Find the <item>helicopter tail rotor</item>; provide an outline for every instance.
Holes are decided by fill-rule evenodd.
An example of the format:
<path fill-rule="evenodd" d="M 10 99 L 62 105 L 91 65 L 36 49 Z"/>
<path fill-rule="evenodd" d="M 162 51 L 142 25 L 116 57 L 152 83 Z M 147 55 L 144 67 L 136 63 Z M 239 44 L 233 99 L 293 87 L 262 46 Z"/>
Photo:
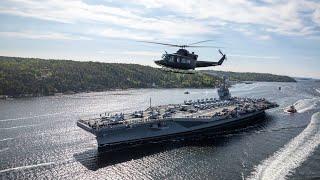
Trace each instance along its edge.
<path fill-rule="evenodd" d="M 227 58 L 226 54 L 225 53 L 224 55 L 220 49 L 218 50 L 219 52 L 222 56 L 222 58 L 218 61 L 218 65 L 222 65 L 223 61 L 228 59 Z"/>
<path fill-rule="evenodd" d="M 223 56 L 224 55 L 220 49 L 217 51 Z"/>
<path fill-rule="evenodd" d="M 221 55 L 225 57 L 224 60 L 227 60 L 227 58 L 226 54 L 222 54 L 224 53 L 219 49 L 218 51 Z"/>

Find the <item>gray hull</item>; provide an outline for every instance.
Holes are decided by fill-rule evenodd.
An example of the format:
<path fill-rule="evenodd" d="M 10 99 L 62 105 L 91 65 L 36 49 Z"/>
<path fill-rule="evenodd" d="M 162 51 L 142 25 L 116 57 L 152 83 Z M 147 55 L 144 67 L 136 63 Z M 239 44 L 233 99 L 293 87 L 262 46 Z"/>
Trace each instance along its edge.
<path fill-rule="evenodd" d="M 153 122 L 142 124 L 138 124 L 134 126 L 110 130 L 111 129 L 101 129 L 97 131 L 92 131 L 88 126 L 87 131 L 95 134 L 98 143 L 98 147 L 132 144 L 153 142 L 160 140 L 165 140 L 179 137 L 190 136 L 188 135 L 194 136 L 206 134 L 208 133 L 213 134 L 221 132 L 223 129 L 232 127 L 240 124 L 244 124 L 257 121 L 262 119 L 260 117 L 264 115 L 264 111 L 258 111 L 238 117 L 216 120 L 211 119 L 199 118 L 183 118 L 169 119 L 162 122 L 161 126 L 157 126 L 157 122 Z M 84 127 L 80 127 L 84 129 Z"/>

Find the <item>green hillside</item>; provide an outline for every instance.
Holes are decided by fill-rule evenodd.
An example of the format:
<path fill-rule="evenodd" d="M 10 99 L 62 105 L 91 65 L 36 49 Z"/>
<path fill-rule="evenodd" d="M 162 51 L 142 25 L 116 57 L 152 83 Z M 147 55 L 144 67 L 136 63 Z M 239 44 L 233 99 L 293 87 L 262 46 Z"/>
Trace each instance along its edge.
<path fill-rule="evenodd" d="M 111 89 L 142 88 L 160 87 L 163 88 L 176 88 L 193 87 L 197 88 L 210 87 L 214 87 L 219 84 L 220 78 L 210 76 L 203 74 L 186 74 L 168 73 L 156 68 L 134 64 L 119 64 L 111 63 L 89 62 L 83 62 L 67 60 L 47 60 L 31 58 L 5 57 L 0 57 L 0 95 L 16 96 L 25 95 L 33 96 L 44 95 L 51 95 L 55 93 L 94 91 L 101 91 Z"/>
<path fill-rule="evenodd" d="M 207 70 L 203 71 L 204 72 L 215 77 L 219 77 L 221 78 L 224 76 L 229 79 L 227 80 L 234 81 L 239 81 L 237 82 L 246 81 L 252 81 L 271 82 L 295 82 L 297 81 L 293 78 L 288 76 L 277 75 L 266 73 L 261 73 L 241 72 L 235 72 L 221 71 Z"/>
<path fill-rule="evenodd" d="M 195 88 L 216 87 L 220 84 L 222 76 L 226 76 L 232 81 L 266 81 L 289 82 L 296 82 L 293 78 L 286 76 L 282 76 L 269 74 L 253 73 L 243 73 L 216 71 L 204 71 L 194 74 L 182 74 L 165 72 L 157 68 L 134 64 L 100 63 L 102 62 L 83 62 L 68 60 L 48 60 L 33 58 L 8 57 L 0 56 L 0 95 L 19 96 L 31 96 L 52 95 L 55 93 L 62 93 L 94 91 L 100 91 L 114 89 L 141 88 L 150 88 L 154 87 L 161 88 L 185 88 L 190 87 Z"/>

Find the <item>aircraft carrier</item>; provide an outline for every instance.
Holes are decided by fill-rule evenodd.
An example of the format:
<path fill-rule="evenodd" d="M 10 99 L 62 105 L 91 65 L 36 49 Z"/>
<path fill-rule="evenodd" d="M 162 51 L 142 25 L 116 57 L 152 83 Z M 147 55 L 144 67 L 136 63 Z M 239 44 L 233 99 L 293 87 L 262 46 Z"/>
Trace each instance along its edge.
<path fill-rule="evenodd" d="M 224 85 L 218 89 L 219 99 L 211 98 L 185 101 L 180 104 L 172 104 L 150 107 L 145 110 L 128 113 L 118 113 L 116 114 L 104 113 L 95 118 L 79 119 L 77 122 L 77 126 L 96 136 L 98 148 L 105 147 L 112 147 L 120 145 L 134 145 L 142 143 L 155 142 L 179 137 L 194 136 L 200 136 L 206 133 L 215 133 L 229 127 L 236 127 L 241 124 L 253 123 L 261 119 L 267 109 L 277 107 L 278 105 L 263 98 L 259 99 L 231 97 L 227 87 Z"/>

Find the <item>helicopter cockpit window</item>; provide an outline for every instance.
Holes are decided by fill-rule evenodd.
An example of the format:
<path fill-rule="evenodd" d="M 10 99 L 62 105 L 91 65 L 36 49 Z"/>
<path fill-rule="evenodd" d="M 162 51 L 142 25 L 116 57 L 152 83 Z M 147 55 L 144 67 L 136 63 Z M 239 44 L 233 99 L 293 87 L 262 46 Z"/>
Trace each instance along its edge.
<path fill-rule="evenodd" d="M 190 64 L 190 59 L 182 58 L 181 62 L 186 64 Z"/>
<path fill-rule="evenodd" d="M 170 62 L 174 62 L 174 56 L 170 56 L 169 61 Z"/>
<path fill-rule="evenodd" d="M 177 62 L 180 63 L 181 61 L 181 57 L 177 57 Z"/>
<path fill-rule="evenodd" d="M 170 61 L 170 56 L 167 54 L 163 54 L 162 59 L 166 61 Z"/>
<path fill-rule="evenodd" d="M 177 56 L 172 56 L 173 58 L 173 62 L 175 62 L 176 64 L 177 60 Z"/>

